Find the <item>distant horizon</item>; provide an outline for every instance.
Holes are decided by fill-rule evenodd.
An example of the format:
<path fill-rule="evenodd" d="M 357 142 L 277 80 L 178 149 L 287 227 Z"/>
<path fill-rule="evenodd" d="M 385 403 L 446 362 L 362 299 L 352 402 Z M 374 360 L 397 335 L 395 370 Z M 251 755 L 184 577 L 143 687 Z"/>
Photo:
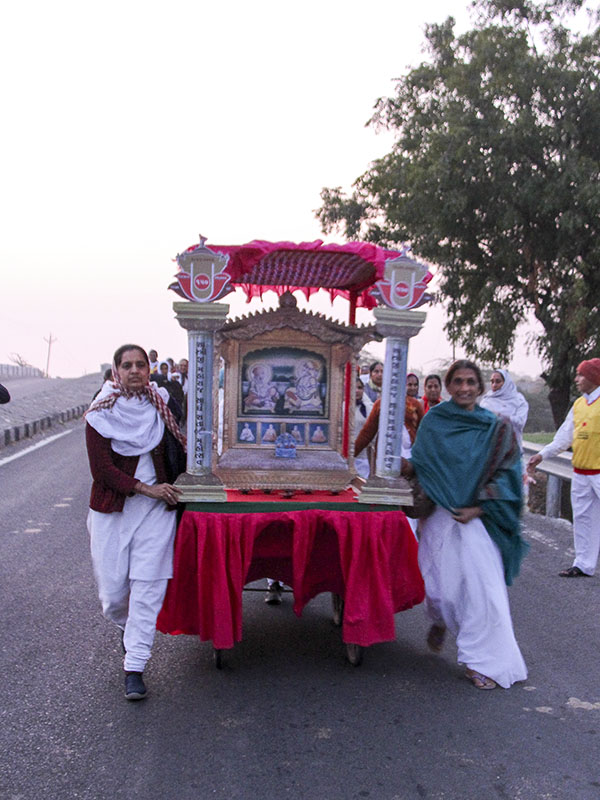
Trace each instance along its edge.
<path fill-rule="evenodd" d="M 422 328 L 417 336 L 409 340 L 408 358 L 410 365 L 409 370 L 425 374 L 443 369 L 442 364 L 451 362 L 454 358 L 469 357 L 460 346 L 453 347 L 443 332 L 444 312 L 440 304 L 427 305 L 418 309 L 427 315 Z M 531 379 L 537 379 L 543 368 L 538 357 L 525 352 L 525 341 L 531 334 L 529 327 L 523 325 L 516 338 L 515 355 L 506 367 L 500 364 L 487 365 L 474 358 L 484 368 L 507 368 L 511 375 Z M 149 345 L 144 344 L 142 337 L 132 335 L 127 339 L 141 345 L 147 350 L 156 349 L 160 360 L 170 356 L 177 362 L 183 358 L 189 358 L 186 331 L 172 318 L 164 337 L 171 349 L 162 348 L 158 337 L 153 337 Z M 238 288 L 220 301 L 230 307 L 229 316 L 235 318 L 278 307 L 278 297 L 274 291 L 266 291 L 262 298 L 253 298 L 249 303 L 244 292 Z M 348 302 L 342 298 L 336 298 L 332 303 L 327 292 L 322 290 L 314 295 L 307 301 L 302 291 L 294 292 L 299 308 L 317 312 L 347 324 Z M 53 357 L 51 351 L 50 364 L 50 377 L 80 377 L 98 372 L 91 363 L 84 364 L 77 373 L 75 369 L 60 373 L 53 368 Z M 359 307 L 356 311 L 356 325 L 369 325 L 375 322 L 373 312 Z M 365 346 L 376 358 L 383 359 L 385 348 L 385 340 L 381 342 L 372 341 Z M 113 337 L 112 347 L 107 347 L 106 358 L 98 363 L 110 365 L 113 352 L 124 342 Z M 179 302 L 179 298 L 165 287 L 163 301 Z M 45 366 L 30 365 L 45 372 Z M 431 353 L 437 353 L 436 357 L 431 358 Z M 169 314 L 174 315 L 170 307 Z M 8 361 L 2 363 L 15 364 Z"/>

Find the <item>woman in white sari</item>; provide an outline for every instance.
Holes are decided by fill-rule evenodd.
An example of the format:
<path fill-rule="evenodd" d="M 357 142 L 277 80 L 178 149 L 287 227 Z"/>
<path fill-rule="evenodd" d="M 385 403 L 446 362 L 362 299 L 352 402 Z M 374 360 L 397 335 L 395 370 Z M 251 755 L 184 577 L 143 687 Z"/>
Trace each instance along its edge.
<path fill-rule="evenodd" d="M 447 628 L 457 638 L 458 661 L 466 665 L 466 677 L 479 689 L 506 688 L 527 677 L 527 669 L 514 635 L 506 587 L 518 573 L 521 561 L 528 548 L 520 536 L 521 482 L 519 450 L 510 424 L 477 405 L 476 400 L 484 389 L 480 371 L 472 361 L 460 360 L 451 366 L 444 380 L 451 399 L 430 409 L 420 424 L 410 461 L 403 463 L 403 472 L 408 478 L 413 470 L 431 505 L 430 514 L 420 521 L 419 564 L 425 584 L 426 608 L 432 624 L 427 643 L 436 653 L 441 650 Z"/>

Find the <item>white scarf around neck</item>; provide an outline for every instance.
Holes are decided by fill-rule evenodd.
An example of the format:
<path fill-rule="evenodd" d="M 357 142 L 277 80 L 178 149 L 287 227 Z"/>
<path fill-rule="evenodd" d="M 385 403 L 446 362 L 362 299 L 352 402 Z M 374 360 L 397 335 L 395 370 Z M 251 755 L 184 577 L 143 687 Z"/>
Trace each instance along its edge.
<path fill-rule="evenodd" d="M 142 455 L 149 452 L 159 444 L 163 437 L 165 425 L 155 406 L 145 397 L 127 397 L 119 396 L 111 408 L 103 408 L 88 412 L 86 420 L 100 435 L 111 440 L 111 447 L 116 453 L 126 456 Z M 112 382 L 106 381 L 95 401 L 96 402 L 113 393 L 116 387 Z M 157 391 L 167 403 L 169 399 L 168 391 L 160 386 Z"/>

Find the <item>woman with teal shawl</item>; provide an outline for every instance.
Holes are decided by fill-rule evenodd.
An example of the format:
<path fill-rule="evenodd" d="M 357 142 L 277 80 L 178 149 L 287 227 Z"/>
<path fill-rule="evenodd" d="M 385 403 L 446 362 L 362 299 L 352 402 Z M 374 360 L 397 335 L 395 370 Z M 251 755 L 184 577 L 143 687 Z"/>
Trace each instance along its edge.
<path fill-rule="evenodd" d="M 413 449 L 411 461 L 405 464 L 405 474 L 414 470 L 421 488 L 436 507 L 427 518 L 420 521 L 419 563 L 426 587 L 426 609 L 433 623 L 428 638 L 429 647 L 439 653 L 447 628 L 457 637 L 458 660 L 466 665 L 468 678 L 480 689 L 493 689 L 497 684 L 505 688 L 527 677 L 527 670 L 514 635 L 506 587 L 518 573 L 521 561 L 529 546 L 521 539 L 519 518 L 522 499 L 522 480 L 519 448 L 511 424 L 477 405 L 477 397 L 485 391 L 480 371 L 472 361 L 460 360 L 451 365 L 444 382 L 452 399 L 431 408 L 421 423 Z"/>

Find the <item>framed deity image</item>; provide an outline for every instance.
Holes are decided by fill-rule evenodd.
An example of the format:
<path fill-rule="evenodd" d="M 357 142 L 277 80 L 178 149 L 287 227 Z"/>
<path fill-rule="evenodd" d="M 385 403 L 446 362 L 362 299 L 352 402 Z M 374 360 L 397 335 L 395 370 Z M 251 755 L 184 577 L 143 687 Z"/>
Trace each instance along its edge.
<path fill-rule="evenodd" d="M 310 446 L 321 445 L 327 442 L 329 434 L 328 425 L 313 423 L 309 425 L 309 433 L 308 442 Z"/>
<path fill-rule="evenodd" d="M 306 444 L 306 426 L 303 424 L 298 424 L 286 423 L 286 428 L 287 432 L 293 436 L 296 441 L 297 445 L 302 446 Z"/>
<path fill-rule="evenodd" d="M 257 422 L 239 422 L 237 428 L 237 439 L 238 443 L 253 444 L 257 442 Z"/>
<path fill-rule="evenodd" d="M 250 349 L 242 355 L 239 373 L 241 383 L 239 392 L 240 406 L 238 412 L 241 417 L 285 417 L 304 418 L 311 417 L 326 418 L 328 413 L 329 364 L 326 356 L 312 349 L 289 346 Z"/>
<path fill-rule="evenodd" d="M 261 430 L 259 444 L 266 445 L 274 445 L 277 438 L 282 431 L 281 428 L 281 423 L 275 422 L 268 422 L 264 421 L 260 423 Z"/>

